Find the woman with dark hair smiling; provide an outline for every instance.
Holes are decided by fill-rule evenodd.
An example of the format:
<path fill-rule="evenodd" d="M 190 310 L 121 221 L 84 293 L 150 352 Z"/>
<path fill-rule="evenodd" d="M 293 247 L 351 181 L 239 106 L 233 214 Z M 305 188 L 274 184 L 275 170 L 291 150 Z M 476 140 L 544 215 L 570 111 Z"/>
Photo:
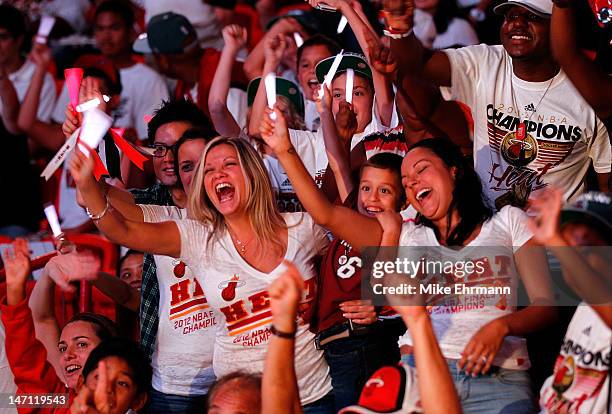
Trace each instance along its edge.
<path fill-rule="evenodd" d="M 444 138 L 422 140 L 410 148 L 402 163 L 402 181 L 408 202 L 418 211 L 417 219 L 405 222 L 395 238 L 397 245 L 415 247 L 408 252 L 417 251 L 418 247 L 431 246 L 426 253 L 447 256 L 458 254 L 452 247 L 480 247 L 475 250 L 461 249 L 461 260 L 481 260 L 487 263 L 483 272 L 475 272 L 465 277 L 481 286 L 495 285 L 508 286 L 513 293 L 505 296 L 461 297 L 446 295 L 428 298 L 432 322 L 440 347 L 455 381 L 464 411 L 481 410 L 485 412 L 498 412 L 511 405 L 513 412 L 531 412 L 533 405 L 527 370 L 529 362 L 525 340 L 519 337 L 547 325 L 555 316 L 554 309 L 539 305 L 550 305 L 552 297 L 544 251 L 530 246 L 532 234 L 527 227 L 527 215 L 517 208 L 508 206 L 494 214 L 484 201 L 481 183 L 471 164 L 461 153 L 459 147 Z M 303 205 L 317 222 L 361 251 L 365 246 L 380 246 L 383 232 L 391 227 L 383 216 L 368 218 L 347 208 L 326 203 L 292 146 L 282 114 L 275 108 L 276 122 L 270 119 L 270 109 L 261 126 L 261 136 L 274 151 L 287 173 Z M 516 290 L 519 276 L 527 291 L 531 304 L 520 311 L 516 311 Z M 411 363 L 412 341 L 408 332 L 400 340 L 402 359 Z M 458 276 L 442 274 L 437 282 Z M 477 306 L 469 306 L 468 300 L 474 300 Z M 457 300 L 467 300 L 458 307 Z M 426 281 L 436 282 L 435 278 Z"/>

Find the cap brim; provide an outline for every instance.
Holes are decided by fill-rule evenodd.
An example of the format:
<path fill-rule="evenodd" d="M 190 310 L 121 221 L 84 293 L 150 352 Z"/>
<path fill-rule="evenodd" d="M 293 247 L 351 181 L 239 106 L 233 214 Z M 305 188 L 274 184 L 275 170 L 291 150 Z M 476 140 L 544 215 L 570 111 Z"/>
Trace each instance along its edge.
<path fill-rule="evenodd" d="M 372 80 L 372 72 L 367 63 L 363 58 L 353 55 L 344 54 L 342 59 L 336 71 L 335 76 L 343 72 L 346 72 L 349 68 L 362 75 Z M 323 83 L 326 76 L 333 62 L 335 55 L 321 61 L 315 68 L 315 74 L 319 83 Z"/>
<path fill-rule="evenodd" d="M 148 39 L 146 38 L 138 38 L 133 44 L 133 50 L 138 53 L 147 54 L 149 54 L 153 52 L 149 45 Z"/>
<path fill-rule="evenodd" d="M 503 3 L 496 6 L 493 10 L 495 14 L 501 15 L 505 15 L 506 11 L 510 8 L 514 6 L 518 6 L 524 8 L 537 15 L 543 18 L 547 18 L 547 19 L 551 18 L 551 14 L 537 9 L 527 4 L 520 2 L 512 1 L 508 1 Z"/>
<path fill-rule="evenodd" d="M 562 209 L 560 219 L 561 225 L 571 222 L 579 221 L 587 219 L 588 220 L 595 221 L 600 224 L 602 228 L 606 228 L 610 231 L 612 231 L 612 224 L 607 222 L 604 218 L 597 214 L 588 210 L 571 207 L 566 208 Z"/>

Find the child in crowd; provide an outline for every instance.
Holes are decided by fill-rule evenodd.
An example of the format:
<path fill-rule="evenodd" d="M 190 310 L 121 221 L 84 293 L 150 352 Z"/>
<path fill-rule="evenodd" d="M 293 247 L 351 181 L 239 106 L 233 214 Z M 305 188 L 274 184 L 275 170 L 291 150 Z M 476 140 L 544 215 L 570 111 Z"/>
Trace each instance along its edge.
<path fill-rule="evenodd" d="M 96 412 L 102 414 L 122 414 L 130 412 L 137 412 L 142 409 L 147 401 L 148 393 L 151 381 L 151 368 L 146 358 L 136 343 L 123 339 L 113 338 L 102 341 L 90 354 L 79 378 L 77 390 L 78 394 L 73 400 L 69 410 L 71 414 Z"/>
<path fill-rule="evenodd" d="M 30 266 L 27 241 L 18 238 L 10 249 L 5 250 L 2 256 L 6 271 L 7 296 L 0 306 L 0 312 L 6 332 L 6 347 L 7 357 L 13 373 L 18 395 L 37 393 L 48 393 L 67 394 L 71 402 L 76 395 L 82 371 L 91 352 L 103 340 L 116 336 L 116 329 L 113 323 L 104 316 L 88 313 L 79 313 L 73 316 L 56 336 L 56 342 L 45 346 L 36 338 L 33 318 L 26 297 L 26 283 L 30 273 Z M 56 272 L 53 258 L 45 267 L 45 272 Z M 65 414 L 68 409 L 59 407 L 52 411 Z M 36 409 L 22 409 L 21 413 L 36 412 Z M 47 340 L 53 338 L 45 333 Z M 54 358 L 53 364 L 48 360 Z"/>

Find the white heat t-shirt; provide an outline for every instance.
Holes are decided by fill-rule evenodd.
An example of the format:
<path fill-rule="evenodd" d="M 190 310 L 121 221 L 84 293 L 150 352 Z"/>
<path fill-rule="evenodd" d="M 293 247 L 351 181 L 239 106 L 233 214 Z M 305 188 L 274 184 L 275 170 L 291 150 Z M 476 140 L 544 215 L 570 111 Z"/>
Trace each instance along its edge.
<path fill-rule="evenodd" d="M 272 319 L 267 289 L 270 283 L 282 274 L 284 265 L 280 265 L 268 275 L 253 268 L 239 255 L 227 231 L 219 240 L 209 241 L 210 227 L 195 220 L 177 220 L 177 224 L 181 235 L 181 258 L 193 271 L 207 295 L 208 302 L 216 314 L 219 327 L 216 338 L 213 363 L 215 374 L 219 377 L 234 371 L 263 372 Z M 328 244 L 324 231 L 306 213 L 284 213 L 283 217 L 288 225 L 288 243 L 285 259 L 294 263 L 304 278 L 304 289 L 302 305 L 312 305 L 315 295 L 317 271 L 315 258 L 322 255 Z M 309 330 L 309 323 L 303 322 L 298 325 L 295 344 L 295 366 L 302 405 L 314 402 L 328 394 L 332 388 L 327 366 L 322 352 L 315 349 L 314 336 Z"/>
<path fill-rule="evenodd" d="M 159 324 L 156 343 L 151 362 L 153 372 L 152 385 L 155 390 L 168 394 L 188 396 L 193 395 L 206 395 L 215 378 L 212 366 L 216 327 L 216 319 L 203 290 L 190 267 L 179 260 L 168 256 L 154 255 L 160 294 L 159 309 Z M 160 222 L 169 220 L 186 218 L 186 210 L 171 206 L 139 205 L 143 212 L 145 222 Z"/>
<path fill-rule="evenodd" d="M 150 115 L 161 106 L 162 102 L 169 100 L 169 93 L 167 85 L 163 77 L 153 69 L 142 63 L 137 63 L 129 67 L 119 70 L 122 89 L 120 96 L 120 105 L 112 114 L 114 121 L 113 126 L 117 128 L 133 128 L 136 132 L 139 139 L 143 140 L 147 138 L 147 124 L 144 120 L 144 115 Z M 65 116 L 65 110 L 69 103 L 69 97 L 66 85 L 65 84 L 55 106 L 52 117 L 55 122 L 63 123 Z"/>
<path fill-rule="evenodd" d="M 516 293 L 519 275 L 514 260 L 514 253 L 531 238 L 532 234 L 527 227 L 527 215 L 516 207 L 506 206 L 482 225 L 479 235 L 461 250 L 455 251 L 440 245 L 432 229 L 423 225 L 416 225 L 413 219 L 403 224 L 399 243 L 400 247 L 417 246 L 427 250 L 428 255 L 440 251 L 444 258 L 449 258 L 483 263 L 483 272 L 475 272 L 458 280 L 455 275 L 455 282 L 463 281 L 466 285 L 499 287 L 510 287 L 511 294 L 485 295 L 439 295 L 428 298 L 428 310 L 440 348 L 445 358 L 452 359 L 460 359 L 463 350 L 473 336 L 482 326 L 495 319 L 513 313 L 516 308 Z M 506 336 L 493 362 L 494 365 L 510 369 L 527 370 L 530 365 L 525 338 Z M 412 345 L 412 340 L 408 331 L 399 339 L 399 345 Z M 431 280 L 432 284 L 442 281 Z"/>
<path fill-rule="evenodd" d="M 272 156 L 268 155 L 263 155 L 263 162 L 268 172 L 272 188 L 275 191 L 277 207 L 280 212 L 290 212 L 288 213 L 304 211 L 300 201 L 295 192 L 287 174 L 278 160 Z"/>
<path fill-rule="evenodd" d="M 482 180 L 486 194 L 492 202 L 512 189 L 513 185 L 531 186 L 532 193 L 552 184 L 564 190 L 564 200 L 570 201 L 586 190 L 584 180 L 591 160 L 597 173 L 610 173 L 612 158 L 609 138 L 604 124 L 581 96 L 562 70 L 551 81 L 539 82 L 528 82 L 515 77 L 512 67 L 512 60 L 502 46 L 477 45 L 463 48 L 445 51 L 450 60 L 452 72 L 452 88 L 443 88 L 445 97 L 463 102 L 471 108 L 474 121 L 474 156 L 475 168 Z M 520 140 L 515 134 L 520 120 L 526 125 L 526 136 Z"/>
<path fill-rule="evenodd" d="M 610 381 L 609 373 L 612 341 L 612 332 L 594 310 L 588 304 L 583 303 L 578 306 L 566 332 L 561 349 L 555 364 L 553 375 L 546 380 L 541 389 L 540 396 L 540 405 L 544 413 L 587 414 L 603 414 L 609 412 L 612 407 L 607 410 L 605 406 L 609 403 Z"/>

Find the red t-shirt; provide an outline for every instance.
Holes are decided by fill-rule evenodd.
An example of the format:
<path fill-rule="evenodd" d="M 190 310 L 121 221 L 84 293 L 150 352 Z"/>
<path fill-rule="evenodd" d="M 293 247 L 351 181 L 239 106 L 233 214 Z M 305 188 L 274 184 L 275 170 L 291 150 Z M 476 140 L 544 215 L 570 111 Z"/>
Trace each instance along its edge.
<path fill-rule="evenodd" d="M 43 344 L 36 339 L 34 325 L 27 299 L 16 305 L 12 306 L 6 305 L 6 298 L 3 298 L 0 307 L 1 318 L 6 331 L 5 345 L 7 358 L 17 387 L 17 395 L 24 395 L 38 393 L 68 394 L 68 407 L 49 409 L 43 411 L 57 414 L 70 413 L 69 408 L 76 394 L 67 388 L 63 382 L 57 375 L 54 368 L 47 360 L 47 353 Z M 18 413 L 36 413 L 42 410 L 38 408 L 19 408 Z"/>
<path fill-rule="evenodd" d="M 315 311 L 311 323 L 311 331 L 317 333 L 336 325 L 347 321 L 339 307 L 342 302 L 361 299 L 361 273 L 362 261 L 359 253 L 343 240 L 335 239 L 330 246 L 326 255 L 322 261 L 317 288 L 317 298 Z"/>

